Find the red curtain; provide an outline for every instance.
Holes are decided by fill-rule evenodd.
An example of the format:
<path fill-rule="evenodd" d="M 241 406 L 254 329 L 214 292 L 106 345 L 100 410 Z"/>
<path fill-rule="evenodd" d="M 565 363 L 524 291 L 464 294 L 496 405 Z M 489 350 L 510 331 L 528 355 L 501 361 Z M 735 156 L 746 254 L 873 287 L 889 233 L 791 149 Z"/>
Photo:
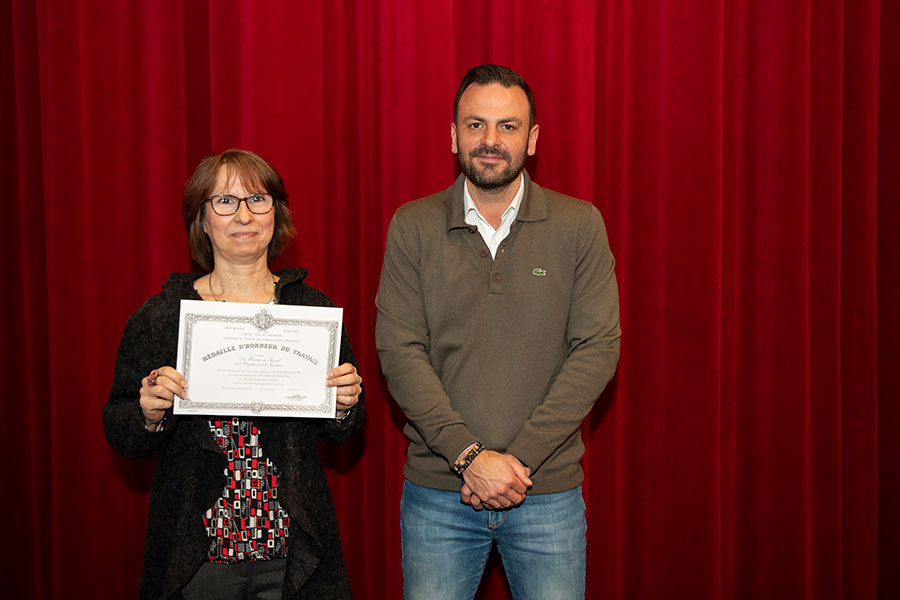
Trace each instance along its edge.
<path fill-rule="evenodd" d="M 900 507 L 897 374 L 900 370 L 900 254 L 897 250 L 900 148 L 900 3 L 884 0 L 614 0 L 373 2 L 13 0 L 2 9 L 2 174 L 12 195 L 4 205 L 3 384 L 5 568 L 8 597 L 134 597 L 139 573 L 152 464 L 119 458 L 105 443 L 100 420 L 123 322 L 172 272 L 191 269 L 179 211 L 182 185 L 203 154 L 235 146 L 255 150 L 277 167 L 286 181 L 301 236 L 277 264 L 309 267 L 311 281 L 341 305 L 367 385 L 368 421 L 363 433 L 345 447 L 324 450 L 354 593 L 361 598 L 400 597 L 399 502 L 405 446 L 401 415 L 385 390 L 374 348 L 374 300 L 388 219 L 400 204 L 450 185 L 457 167 L 448 146 L 452 99 L 465 68 L 484 62 L 507 63 L 525 76 L 535 91 L 542 138 L 528 170 L 540 184 L 595 202 L 607 219 L 621 290 L 623 342 L 619 372 L 585 423 L 589 598 L 900 598 Z M 493 561 L 481 590 L 481 598 L 507 598 L 500 565 Z"/>

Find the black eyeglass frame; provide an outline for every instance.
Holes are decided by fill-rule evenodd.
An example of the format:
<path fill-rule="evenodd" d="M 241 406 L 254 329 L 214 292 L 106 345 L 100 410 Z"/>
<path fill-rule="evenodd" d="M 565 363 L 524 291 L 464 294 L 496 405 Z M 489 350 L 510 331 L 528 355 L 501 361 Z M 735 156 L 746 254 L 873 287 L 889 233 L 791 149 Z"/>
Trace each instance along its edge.
<path fill-rule="evenodd" d="M 210 203 L 210 206 L 215 214 L 221 216 L 231 216 L 235 214 L 239 211 L 241 202 L 244 202 L 248 209 L 252 214 L 259 215 L 267 214 L 274 209 L 276 198 L 268 194 L 258 193 L 254 193 L 242 198 L 236 196 L 232 194 L 221 194 L 221 193 L 209 197 L 205 200 Z M 237 200 L 233 212 L 223 214 L 216 210 L 216 204 L 212 201 L 218 198 L 232 198 Z M 248 201 L 256 197 L 270 197 L 272 201 L 268 209 L 262 212 L 256 211 Z"/>

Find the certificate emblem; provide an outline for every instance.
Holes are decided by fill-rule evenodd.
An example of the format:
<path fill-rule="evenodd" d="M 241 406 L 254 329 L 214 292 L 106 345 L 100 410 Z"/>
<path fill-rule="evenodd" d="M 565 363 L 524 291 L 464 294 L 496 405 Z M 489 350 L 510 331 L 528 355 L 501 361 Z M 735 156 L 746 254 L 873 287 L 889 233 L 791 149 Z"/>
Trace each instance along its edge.
<path fill-rule="evenodd" d="M 253 318 L 251 322 L 258 330 L 263 331 L 267 330 L 274 324 L 274 320 L 271 314 L 265 309 L 258 312 Z"/>

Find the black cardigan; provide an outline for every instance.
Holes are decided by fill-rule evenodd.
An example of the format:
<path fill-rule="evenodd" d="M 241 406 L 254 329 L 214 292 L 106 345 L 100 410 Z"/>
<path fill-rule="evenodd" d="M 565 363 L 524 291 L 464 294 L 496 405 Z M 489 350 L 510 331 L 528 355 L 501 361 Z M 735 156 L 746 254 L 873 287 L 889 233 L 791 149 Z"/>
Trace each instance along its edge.
<path fill-rule="evenodd" d="M 129 318 L 120 343 L 112 387 L 107 405 L 102 409 L 106 439 L 123 456 L 134 458 L 159 457 L 152 485 L 139 598 L 146 599 L 181 598 L 180 591 L 206 559 L 209 542 L 201 517 L 224 490 L 226 456 L 216 444 L 206 417 L 168 414 L 163 432 L 146 432 L 138 398 L 141 381 L 151 370 L 176 363 L 180 299 L 201 299 L 192 284 L 201 274 L 174 273 L 163 287 L 164 291 L 152 297 Z M 332 500 L 317 449 L 317 441 L 340 443 L 363 423 L 363 394 L 342 424 L 328 419 L 254 418 L 260 430 L 260 444 L 282 473 L 278 486 L 280 502 L 291 517 L 290 540 L 283 594 L 283 599 L 351 597 Z M 276 299 L 279 304 L 334 306 L 325 294 L 303 283 L 307 270 L 290 268 L 277 272 Z M 355 363 L 346 330 L 342 331 L 340 362 Z"/>

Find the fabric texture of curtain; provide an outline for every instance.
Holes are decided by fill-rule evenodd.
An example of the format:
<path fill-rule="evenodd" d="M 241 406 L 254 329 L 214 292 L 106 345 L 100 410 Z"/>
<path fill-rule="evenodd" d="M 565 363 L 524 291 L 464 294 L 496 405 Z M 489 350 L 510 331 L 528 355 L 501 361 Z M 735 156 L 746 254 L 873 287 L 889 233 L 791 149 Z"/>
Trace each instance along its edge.
<path fill-rule="evenodd" d="M 373 2 L 13 0 L 2 9 L 2 170 L 13 196 L 5 205 L 2 369 L 7 391 L 1 414 L 5 433 L 5 584 L 14 597 L 50 597 L 132 598 L 137 587 L 153 463 L 121 459 L 105 444 L 100 418 L 124 321 L 168 276 L 192 269 L 180 215 L 182 185 L 204 154 L 233 147 L 255 150 L 284 176 L 300 236 L 276 265 L 309 267 L 309 280 L 342 307 L 366 383 L 368 421 L 361 435 L 341 448 L 323 448 L 354 592 L 360 598 L 400 598 L 399 500 L 405 451 L 401 414 L 385 390 L 374 348 L 374 304 L 387 225 L 397 206 L 450 185 L 457 170 L 448 135 L 453 97 L 465 69 L 485 61 L 509 65 L 524 75 L 535 92 L 541 136 L 528 170 L 539 184 L 594 202 L 606 219 L 620 283 L 623 339 L 619 372 L 585 423 L 589 598 L 900 598 L 900 486 L 896 373 L 900 372 L 900 253 L 897 249 L 900 189 L 900 3 L 883 0 L 616 0 Z M 501 565 L 494 560 L 481 587 L 480 598 L 507 598 Z"/>

